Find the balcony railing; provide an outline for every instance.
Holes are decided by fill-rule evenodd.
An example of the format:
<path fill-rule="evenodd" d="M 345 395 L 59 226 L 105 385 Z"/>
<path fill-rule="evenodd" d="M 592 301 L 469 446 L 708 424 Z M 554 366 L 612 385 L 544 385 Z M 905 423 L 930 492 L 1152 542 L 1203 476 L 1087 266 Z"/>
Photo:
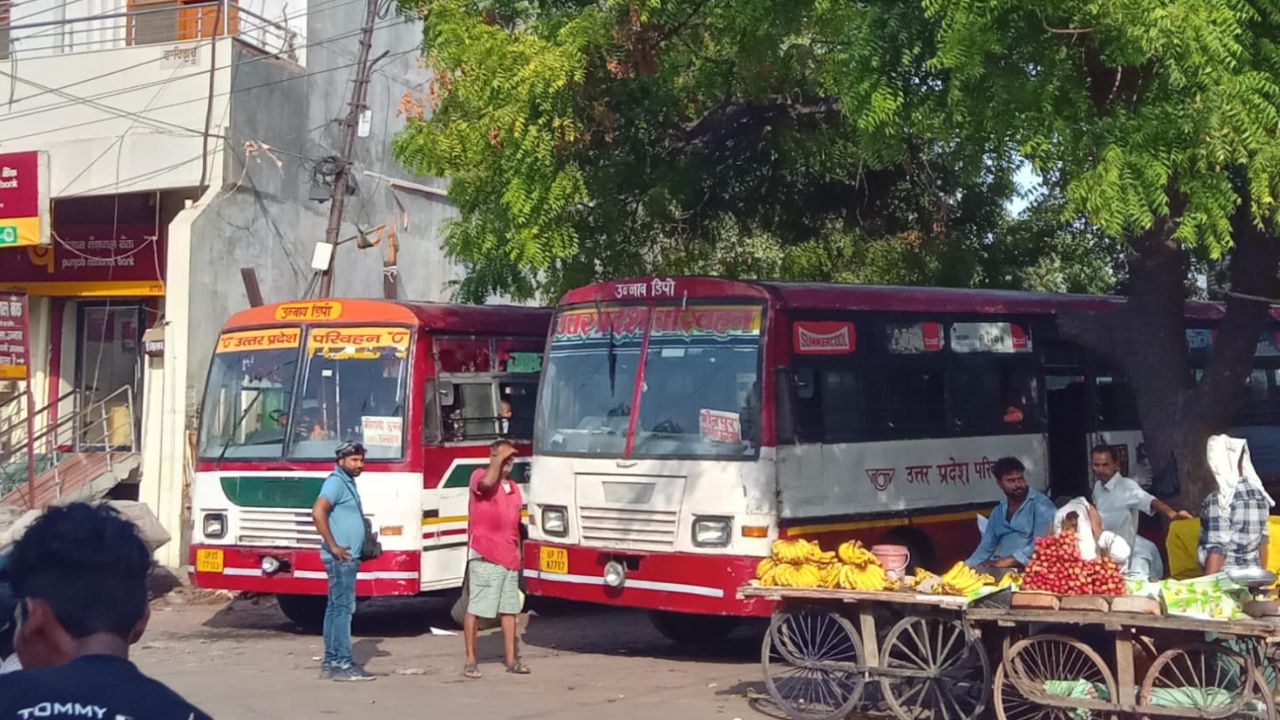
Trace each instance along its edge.
<path fill-rule="evenodd" d="M 305 42 L 299 31 L 305 21 L 305 11 L 298 12 L 298 21 L 290 25 L 288 19 L 272 20 L 250 9 L 249 3 L 230 0 L 213 0 L 205 2 L 108 2 L 106 11 L 73 17 L 53 18 L 54 13 L 70 15 L 73 11 L 104 7 L 103 2 L 68 2 L 60 7 L 39 8 L 40 0 L 22 0 L 17 3 L 0 0 L 0 59 L 25 59 L 88 51 L 173 43 L 225 36 L 234 37 L 267 53 L 298 61 L 300 50 Z M 190 47 L 173 49 L 175 62 L 194 61 Z M 262 7 L 273 6 L 284 16 L 284 2 L 260 0 L 252 4 Z"/>

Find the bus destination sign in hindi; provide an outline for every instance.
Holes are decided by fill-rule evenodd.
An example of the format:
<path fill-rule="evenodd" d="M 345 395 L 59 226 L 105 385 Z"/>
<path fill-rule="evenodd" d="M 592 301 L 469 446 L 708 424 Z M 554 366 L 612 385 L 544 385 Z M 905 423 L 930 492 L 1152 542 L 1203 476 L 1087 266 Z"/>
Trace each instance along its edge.
<path fill-rule="evenodd" d="M 242 352 L 254 350 L 268 350 L 286 348 L 296 348 L 300 344 L 301 334 L 301 328 L 270 328 L 264 329 L 223 333 L 219 338 L 215 353 Z"/>
<path fill-rule="evenodd" d="M 25 380 L 28 376 L 28 363 L 29 333 L 27 296 L 23 293 L 0 293 L 0 380 Z"/>
<path fill-rule="evenodd" d="M 49 210 L 50 202 L 48 153 L 43 150 L 0 154 L 0 248 L 42 245 L 50 244 Z"/>

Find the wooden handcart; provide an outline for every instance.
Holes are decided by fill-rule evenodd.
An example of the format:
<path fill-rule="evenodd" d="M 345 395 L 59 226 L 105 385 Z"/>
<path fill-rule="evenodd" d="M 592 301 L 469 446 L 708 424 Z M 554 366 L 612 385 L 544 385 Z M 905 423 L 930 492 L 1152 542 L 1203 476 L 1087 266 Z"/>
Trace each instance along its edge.
<path fill-rule="evenodd" d="M 765 683 L 772 700 L 794 720 L 833 720 L 883 704 L 901 720 L 973 720 L 982 714 L 990 693 L 991 672 L 988 657 L 963 619 L 965 598 L 894 591 L 858 591 L 747 586 L 739 590 L 739 597 L 762 597 L 779 603 L 762 644 L 761 657 Z"/>
<path fill-rule="evenodd" d="M 986 638 L 988 647 L 1000 647 L 994 675 L 991 703 L 998 720 L 1079 720 L 1117 717 L 1276 720 L 1276 678 L 1271 647 L 1280 637 L 1280 623 L 1267 620 L 1224 621 L 1165 615 L 1057 610 L 970 608 L 964 618 Z"/>

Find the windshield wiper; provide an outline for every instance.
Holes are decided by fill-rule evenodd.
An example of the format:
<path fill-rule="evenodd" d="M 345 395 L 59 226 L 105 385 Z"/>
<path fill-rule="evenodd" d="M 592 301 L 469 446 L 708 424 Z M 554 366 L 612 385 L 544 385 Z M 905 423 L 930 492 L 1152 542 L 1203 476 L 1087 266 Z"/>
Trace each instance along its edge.
<path fill-rule="evenodd" d="M 231 429 L 225 442 L 215 462 L 214 466 L 215 470 L 219 468 L 233 442 L 237 432 L 258 400 L 264 393 L 260 391 L 253 398 L 246 406 L 244 410 Z"/>

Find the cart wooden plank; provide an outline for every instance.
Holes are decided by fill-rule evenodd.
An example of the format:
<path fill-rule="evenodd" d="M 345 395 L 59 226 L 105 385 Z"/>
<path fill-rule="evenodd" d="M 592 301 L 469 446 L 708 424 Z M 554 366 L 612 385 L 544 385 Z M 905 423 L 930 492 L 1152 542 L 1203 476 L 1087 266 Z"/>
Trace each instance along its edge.
<path fill-rule="evenodd" d="M 963 609 L 967 603 L 966 598 L 956 596 L 919 594 L 907 591 L 871 591 L 813 588 L 794 588 L 748 585 L 738 589 L 737 594 L 738 598 L 757 597 L 775 601 L 788 600 L 819 600 L 848 603 L 870 603 L 874 602 L 944 608 Z"/>
<path fill-rule="evenodd" d="M 1127 628 L 1219 633 L 1227 635 L 1280 639 L 1280 619 L 1213 620 L 1171 615 L 1148 615 L 1049 610 L 969 608 L 965 613 L 966 620 L 973 622 L 992 622 L 1004 625 L 1032 623 L 1086 625 L 1099 625 L 1109 630 L 1118 630 Z"/>

